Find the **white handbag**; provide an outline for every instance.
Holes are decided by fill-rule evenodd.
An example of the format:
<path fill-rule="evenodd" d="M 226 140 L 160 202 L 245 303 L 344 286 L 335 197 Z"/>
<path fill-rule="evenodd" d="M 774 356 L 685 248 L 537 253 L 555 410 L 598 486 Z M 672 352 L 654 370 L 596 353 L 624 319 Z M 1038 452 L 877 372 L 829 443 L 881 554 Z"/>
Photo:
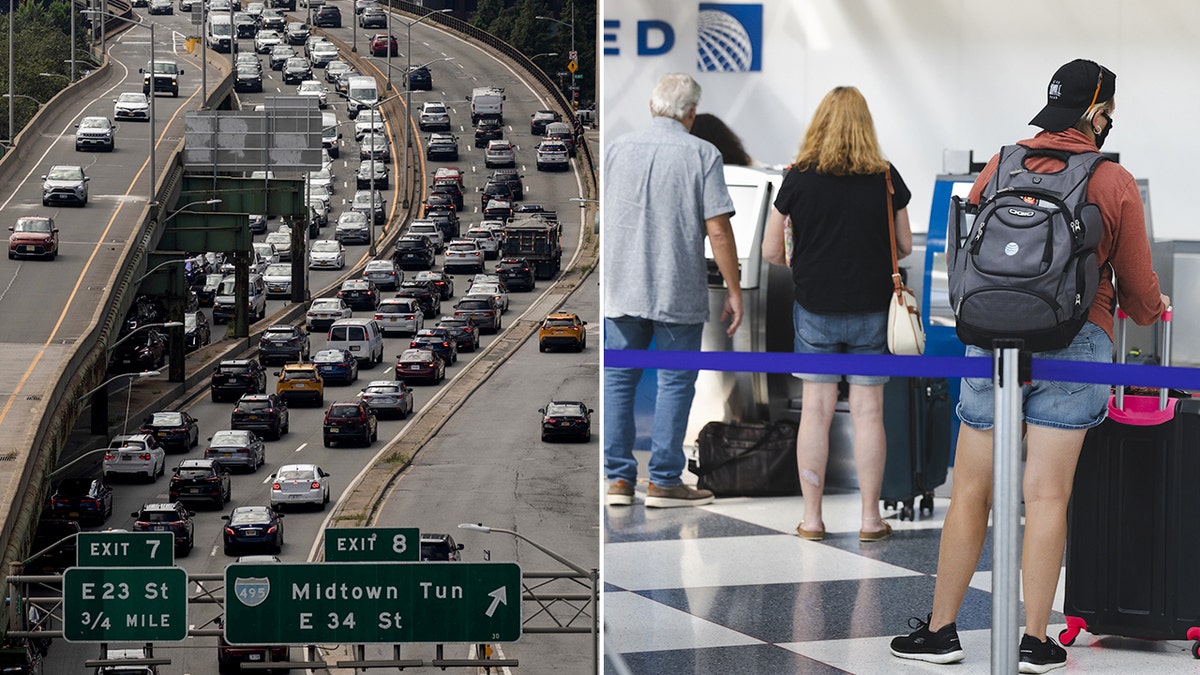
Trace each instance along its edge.
<path fill-rule="evenodd" d="M 925 337 L 919 305 L 912 290 L 903 285 L 899 271 L 896 250 L 892 196 L 894 190 L 889 170 L 884 173 L 887 186 L 887 207 L 889 234 L 891 242 L 893 293 L 889 306 L 887 337 L 887 345 L 889 352 L 895 355 L 921 355 L 924 349 Z"/>

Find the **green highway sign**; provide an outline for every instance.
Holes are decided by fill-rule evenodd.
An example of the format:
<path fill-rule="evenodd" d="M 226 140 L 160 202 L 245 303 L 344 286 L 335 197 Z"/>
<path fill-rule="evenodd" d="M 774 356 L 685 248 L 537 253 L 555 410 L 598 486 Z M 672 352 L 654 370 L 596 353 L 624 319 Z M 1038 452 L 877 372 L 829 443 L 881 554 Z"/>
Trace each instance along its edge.
<path fill-rule="evenodd" d="M 187 571 L 177 567 L 71 567 L 63 573 L 63 634 L 66 641 L 89 642 L 116 642 L 183 641 L 187 636 Z"/>
<path fill-rule="evenodd" d="M 174 565 L 174 535 L 170 532 L 82 532 L 77 535 L 77 565 L 81 567 L 170 567 Z"/>
<path fill-rule="evenodd" d="M 518 641 L 522 632 L 520 565 L 509 562 L 378 562 L 372 563 L 235 563 L 225 569 L 225 639 L 233 645 L 343 643 L 474 643 Z"/>
<path fill-rule="evenodd" d="M 326 562 L 394 562 L 419 561 L 420 537 L 418 528 L 327 528 L 324 532 L 324 553 Z"/>

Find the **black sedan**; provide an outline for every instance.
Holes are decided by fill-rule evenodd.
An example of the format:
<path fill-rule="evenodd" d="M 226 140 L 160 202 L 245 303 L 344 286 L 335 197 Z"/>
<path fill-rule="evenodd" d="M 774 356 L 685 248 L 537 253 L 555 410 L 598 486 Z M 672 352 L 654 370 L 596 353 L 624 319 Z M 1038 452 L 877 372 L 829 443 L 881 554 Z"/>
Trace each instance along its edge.
<path fill-rule="evenodd" d="M 355 311 L 373 311 L 379 306 L 380 294 L 374 283 L 366 279 L 351 279 L 344 282 L 336 295 Z"/>
<path fill-rule="evenodd" d="M 225 555 L 233 555 L 236 549 L 263 548 L 275 553 L 281 552 L 284 540 L 282 519 L 283 515 L 266 506 L 243 506 L 234 509 L 229 515 L 221 517 L 227 521 L 223 529 L 223 546 Z"/>
<path fill-rule="evenodd" d="M 250 65 L 239 65 L 235 74 L 234 87 L 235 91 L 240 92 L 263 92 L 263 78 L 261 69 Z"/>
<path fill-rule="evenodd" d="M 189 448 L 198 445 L 199 432 L 197 420 L 187 412 L 181 411 L 168 410 L 158 412 L 146 417 L 141 427 L 141 432 L 154 436 L 166 451 L 175 450 L 186 453 Z"/>
<path fill-rule="evenodd" d="M 112 489 L 101 479 L 85 478 L 70 478 L 62 480 L 51 497 L 47 517 L 72 520 L 97 525 L 102 524 L 112 513 L 114 497 Z"/>
<path fill-rule="evenodd" d="M 543 415 L 541 436 L 542 440 L 570 438 L 586 442 L 590 440 L 590 416 L 593 411 L 580 401 L 552 401 L 544 407 L 537 411 Z"/>
<path fill-rule="evenodd" d="M 184 339 L 185 351 L 192 352 L 211 343 L 211 326 L 206 314 L 199 311 L 185 313 L 184 320 Z"/>

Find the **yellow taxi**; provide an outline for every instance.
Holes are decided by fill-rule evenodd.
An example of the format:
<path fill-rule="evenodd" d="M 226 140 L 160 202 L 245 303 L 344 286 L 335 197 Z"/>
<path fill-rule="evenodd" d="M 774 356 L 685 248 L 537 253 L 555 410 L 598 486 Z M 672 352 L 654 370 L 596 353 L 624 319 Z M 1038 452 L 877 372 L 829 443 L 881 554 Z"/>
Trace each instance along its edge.
<path fill-rule="evenodd" d="M 582 321 L 575 313 L 556 312 L 548 315 L 541 325 L 539 331 L 539 350 L 544 352 L 557 347 L 569 347 L 580 353 L 586 348 L 586 321 Z"/>
<path fill-rule="evenodd" d="M 317 407 L 323 406 L 324 398 L 324 383 L 321 375 L 313 363 L 292 363 L 284 366 L 280 371 L 275 373 L 278 378 L 276 394 L 290 406 L 295 401 L 303 399 L 314 402 Z"/>

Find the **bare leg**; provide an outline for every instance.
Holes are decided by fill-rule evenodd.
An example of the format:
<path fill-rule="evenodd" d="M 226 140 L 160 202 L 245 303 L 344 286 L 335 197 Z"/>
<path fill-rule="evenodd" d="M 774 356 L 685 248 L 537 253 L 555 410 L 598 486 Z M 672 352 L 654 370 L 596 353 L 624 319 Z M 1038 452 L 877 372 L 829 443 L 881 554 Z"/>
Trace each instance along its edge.
<path fill-rule="evenodd" d="M 851 384 L 849 401 L 854 433 L 854 454 L 862 504 L 862 532 L 874 532 L 884 529 L 880 512 L 880 496 L 886 459 L 886 438 L 883 420 L 883 385 L 855 385 Z"/>
<path fill-rule="evenodd" d="M 1073 484 L 1076 465 L 1087 430 L 1066 430 L 1029 425 L 1027 442 L 1028 452 L 1023 484 L 1026 520 L 1022 553 L 1022 575 L 1027 634 L 1044 642 L 1046 630 L 1062 565 L 1067 529 L 1066 511 Z"/>
<path fill-rule="evenodd" d="M 972 576 L 976 570 L 987 531 L 987 523 L 992 501 L 992 432 L 975 430 L 965 425 L 960 425 L 954 469 L 952 494 L 941 537 L 933 609 L 929 629 L 935 632 L 946 625 L 955 621 Z"/>
<path fill-rule="evenodd" d="M 824 490 L 824 482 L 829 451 L 829 433 L 837 401 L 837 384 L 804 381 L 802 391 L 802 410 L 797 439 L 797 455 L 799 475 L 802 490 L 804 511 L 802 526 L 807 530 L 824 530 L 821 504 Z"/>

